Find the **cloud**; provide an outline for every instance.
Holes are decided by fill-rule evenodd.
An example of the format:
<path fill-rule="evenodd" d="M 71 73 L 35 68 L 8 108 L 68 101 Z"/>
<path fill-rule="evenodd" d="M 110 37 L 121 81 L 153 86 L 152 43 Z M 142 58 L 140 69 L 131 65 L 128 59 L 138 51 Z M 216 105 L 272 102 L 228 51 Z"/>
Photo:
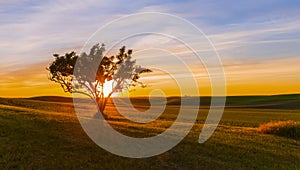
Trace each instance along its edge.
<path fill-rule="evenodd" d="M 0 84 L 1 88 L 23 87 L 33 87 L 41 85 L 49 84 L 49 80 L 47 78 L 48 73 L 47 72 L 46 68 L 48 64 L 49 63 L 44 62 L 32 65 L 28 67 L 4 73 L 2 73 L 1 78 L 2 76 L 1 82 Z"/>
<path fill-rule="evenodd" d="M 136 12 L 144 12 L 149 11 L 166 12 L 184 17 L 189 20 L 209 34 L 219 47 L 221 49 L 243 44 L 248 45 L 243 38 L 276 32 L 284 31 L 287 32 L 291 29 L 287 30 L 271 30 L 272 25 L 264 24 L 260 26 L 254 18 L 265 18 L 259 14 L 265 11 L 269 15 L 274 14 L 272 22 L 276 22 L 277 16 L 281 14 L 277 12 L 278 6 L 273 6 L 264 11 L 260 8 L 267 6 L 269 2 L 264 3 L 259 1 L 254 3 L 250 2 L 218 3 L 208 1 L 166 2 L 154 1 L 150 3 L 141 1 L 137 2 L 115 0 L 111 1 L 106 0 L 101 2 L 94 0 L 82 1 L 76 0 L 71 3 L 61 0 L 56 0 L 52 1 L 18 1 L 0 2 L 4 10 L 0 15 L 2 20 L 1 21 L 0 33 L 1 37 L 0 46 L 1 52 L 0 52 L 2 63 L 16 63 L 20 66 L 24 62 L 29 63 L 40 62 L 48 59 L 55 52 L 66 52 L 66 48 L 81 47 L 92 33 L 104 24 L 120 16 Z M 238 26 L 231 26 L 234 22 L 233 16 L 242 11 L 248 12 L 254 8 L 259 8 L 258 14 L 254 13 L 248 16 L 242 15 L 240 17 L 242 22 L 237 23 Z M 286 19 L 280 19 L 283 20 L 277 26 L 281 24 L 286 28 L 288 28 Z M 279 11 L 287 10 L 285 9 L 294 5 L 280 5 L 286 7 Z M 226 22 L 218 21 L 221 16 Z M 264 32 L 267 26 L 270 32 Z M 300 25 L 296 22 L 293 26 Z M 294 8 L 289 11 L 295 11 Z"/>
<path fill-rule="evenodd" d="M 249 59 L 254 60 L 280 58 L 292 57 L 300 53 L 300 49 L 296 47 L 300 45 L 300 37 L 298 34 L 300 31 L 300 18 L 298 17 L 290 21 L 286 20 L 280 20 L 271 22 L 253 23 L 243 23 L 236 25 L 231 26 L 229 29 L 224 26 L 219 28 L 219 33 L 208 35 L 219 52 L 221 56 L 229 57 L 238 60 L 247 62 Z"/>
<path fill-rule="evenodd" d="M 0 53 L 1 57 L 0 72 L 1 78 L 0 87 L 15 86 L 39 87 L 47 82 L 44 68 L 51 59 L 54 52 L 62 54 L 73 50 L 79 51 L 87 40 L 98 28 L 111 21 L 125 15 L 137 12 L 164 12 L 180 16 L 190 21 L 206 33 L 217 49 L 222 59 L 229 76 L 237 82 L 246 77 L 241 74 L 257 76 L 259 80 L 270 74 L 276 75 L 285 80 L 287 76 L 297 81 L 296 74 L 299 70 L 292 61 L 298 60 L 300 52 L 299 46 L 300 42 L 300 11 L 298 2 L 275 1 L 229 1 L 223 2 L 201 1 L 137 1 L 105 0 L 101 1 L 93 0 L 82 1 L 76 0 L 69 2 L 63 0 L 45 1 L 14 0 L 0 2 L 1 9 L 0 14 Z M 170 50 L 184 59 L 189 61 L 190 67 L 195 67 L 193 70 L 196 74 L 203 71 L 195 69 L 199 63 L 193 65 L 190 51 L 174 45 Z M 125 30 L 133 30 L 137 27 L 148 26 L 145 24 L 129 22 L 133 24 L 126 23 L 120 26 L 120 29 L 112 30 L 109 35 L 100 35 L 112 37 Z M 143 50 L 138 46 L 149 46 L 149 44 L 164 41 L 164 39 L 153 39 L 146 36 L 137 44 L 131 47 L 137 50 Z M 162 67 L 168 67 L 168 61 L 161 59 L 160 54 L 155 54 L 151 59 L 162 62 Z M 165 28 L 164 32 L 173 32 L 180 28 L 163 27 L 163 22 L 160 26 L 154 25 L 153 29 Z M 194 39 L 190 39 L 194 46 L 200 46 L 201 42 Z M 203 53 L 208 49 L 202 47 Z M 141 55 L 139 61 L 143 60 Z M 290 69 L 285 65 L 290 65 Z M 277 77 L 273 76 L 270 80 Z"/>
<path fill-rule="evenodd" d="M 1 52 L 0 52 L 2 63 L 18 63 L 19 67 L 23 62 L 30 64 L 47 60 L 55 52 L 61 52 L 68 48 L 76 46 L 83 45 L 88 38 L 102 24 L 112 19 L 114 15 L 119 15 L 110 7 L 111 2 L 87 1 L 74 1 L 70 4 L 65 1 L 58 0 L 54 1 L 47 1 L 33 5 L 28 2 L 13 5 L 7 4 L 4 7 L 10 8 L 0 17 L 6 19 L 1 21 L 0 33 L 1 37 L 0 46 Z M 25 11 L 20 14 L 19 15 L 18 10 L 22 11 L 24 9 Z"/>

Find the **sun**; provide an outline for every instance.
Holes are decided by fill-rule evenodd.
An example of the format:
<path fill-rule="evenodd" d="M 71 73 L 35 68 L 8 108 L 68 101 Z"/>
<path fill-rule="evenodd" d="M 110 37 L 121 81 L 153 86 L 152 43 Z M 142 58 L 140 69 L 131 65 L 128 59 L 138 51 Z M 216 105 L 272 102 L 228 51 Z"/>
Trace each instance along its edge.
<path fill-rule="evenodd" d="M 106 81 L 103 86 L 104 88 L 104 92 L 103 90 L 104 96 L 104 97 L 108 97 L 108 96 L 111 92 L 113 88 L 114 82 L 113 80 L 109 81 Z M 115 92 L 109 97 L 115 97 L 119 95 L 119 92 Z"/>
<path fill-rule="evenodd" d="M 106 81 L 104 84 L 104 96 L 107 97 L 108 97 L 108 96 L 112 90 L 113 80 L 109 81 Z"/>

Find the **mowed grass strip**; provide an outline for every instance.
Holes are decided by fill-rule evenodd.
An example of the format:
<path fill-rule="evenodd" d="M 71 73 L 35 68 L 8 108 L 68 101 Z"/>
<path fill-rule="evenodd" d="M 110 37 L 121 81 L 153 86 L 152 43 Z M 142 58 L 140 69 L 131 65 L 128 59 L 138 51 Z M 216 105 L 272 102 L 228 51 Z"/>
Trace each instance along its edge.
<path fill-rule="evenodd" d="M 49 102 L 37 103 L 39 102 L 33 102 L 35 110 L 31 110 L 11 108 L 0 108 L 0 169 L 130 169 L 210 169 L 300 169 L 300 141 L 293 139 L 266 134 L 262 134 L 256 131 L 259 124 L 273 120 L 280 120 L 285 119 L 298 121 L 300 117 L 299 111 L 295 110 L 257 109 L 226 109 L 219 126 L 211 138 L 202 145 L 197 142 L 206 116 L 207 110 L 203 109 L 199 111 L 198 119 L 192 130 L 186 138 L 178 145 L 168 152 L 150 158 L 140 159 L 133 159 L 120 157 L 112 154 L 102 149 L 90 140 L 81 127 L 72 108 L 68 103 L 59 105 Z M 169 126 L 172 122 L 168 122 L 168 112 L 161 119 L 154 122 L 148 126 L 132 123 L 123 119 L 116 119 L 109 120 L 113 127 L 125 134 L 132 136 L 139 136 L 139 134 L 151 134 L 150 136 L 160 133 Z M 170 120 L 174 120 L 174 112 L 169 114 Z M 58 114 L 51 114 L 52 111 L 60 113 Z M 62 114 L 65 110 L 70 111 Z M 172 109 L 176 109 L 173 105 Z"/>

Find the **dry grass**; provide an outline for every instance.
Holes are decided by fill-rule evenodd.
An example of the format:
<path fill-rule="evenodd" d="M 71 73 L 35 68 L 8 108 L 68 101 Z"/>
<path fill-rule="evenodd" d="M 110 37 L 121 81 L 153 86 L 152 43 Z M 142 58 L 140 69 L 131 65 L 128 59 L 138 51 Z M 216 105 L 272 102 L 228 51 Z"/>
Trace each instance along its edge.
<path fill-rule="evenodd" d="M 300 139 L 300 122 L 292 121 L 293 120 L 288 120 L 286 121 L 272 121 L 268 123 L 264 124 L 261 124 L 258 129 L 258 131 L 263 133 L 270 134 L 292 138 L 296 139 Z"/>
<path fill-rule="evenodd" d="M 273 135 L 267 135 L 261 134 L 256 131 L 258 126 L 263 123 L 273 120 L 292 120 L 300 122 L 300 110 L 265 109 L 255 108 L 226 108 L 220 124 L 211 138 L 203 144 L 198 143 L 199 134 L 201 131 L 209 108 L 201 108 L 196 122 L 188 136 L 175 147 L 164 153 L 150 158 L 140 159 L 131 159 L 114 155 L 95 144 L 87 135 L 77 119 L 75 111 L 70 103 L 41 102 L 36 100 L 12 99 L 2 99 L 0 107 L 0 169 L 122 169 L 234 169 L 300 169 L 300 140 L 295 140 L 291 138 L 284 138 Z M 173 105 L 166 108 L 166 114 L 162 114 L 160 118 L 148 124 L 142 124 L 131 122 L 120 116 L 111 105 L 108 105 L 107 111 L 110 115 L 108 122 L 116 130 L 127 136 L 143 138 L 159 134 L 170 126 L 176 119 L 179 107 Z M 141 100 L 137 107 L 146 105 Z"/>

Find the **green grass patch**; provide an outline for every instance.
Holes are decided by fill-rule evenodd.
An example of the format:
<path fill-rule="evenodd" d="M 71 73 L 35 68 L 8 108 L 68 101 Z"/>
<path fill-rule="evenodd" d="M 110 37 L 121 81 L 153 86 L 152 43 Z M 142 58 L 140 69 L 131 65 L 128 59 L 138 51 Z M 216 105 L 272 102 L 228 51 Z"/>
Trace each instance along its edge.
<path fill-rule="evenodd" d="M 34 100 L 2 100 L 1 103 L 17 107 L 0 107 L 0 169 L 146 169 L 266 169 L 300 169 L 300 140 L 261 133 L 257 131 L 257 127 L 261 124 L 275 120 L 282 121 L 287 120 L 300 121 L 300 110 L 274 109 L 242 108 L 226 108 L 222 119 L 218 127 L 212 137 L 203 144 L 198 144 L 198 138 L 204 123 L 208 110 L 207 108 L 200 109 L 198 118 L 193 128 L 186 138 L 175 147 L 167 152 L 150 158 L 140 159 L 133 159 L 117 156 L 110 153 L 96 145 L 85 133 L 77 119 L 72 106 L 68 103 L 59 103 Z M 167 106 L 166 113 L 156 121 L 146 125 L 133 123 L 120 118 L 114 113 L 114 109 L 108 106 L 108 110 L 113 114 L 110 122 L 112 126 L 120 132 L 129 136 L 142 137 L 152 136 L 160 133 L 165 129 L 169 127 L 176 116 L 179 107 L 173 106 Z M 28 108 L 33 108 L 33 110 L 28 110 Z M 57 111 L 57 115 L 52 113 Z"/>

